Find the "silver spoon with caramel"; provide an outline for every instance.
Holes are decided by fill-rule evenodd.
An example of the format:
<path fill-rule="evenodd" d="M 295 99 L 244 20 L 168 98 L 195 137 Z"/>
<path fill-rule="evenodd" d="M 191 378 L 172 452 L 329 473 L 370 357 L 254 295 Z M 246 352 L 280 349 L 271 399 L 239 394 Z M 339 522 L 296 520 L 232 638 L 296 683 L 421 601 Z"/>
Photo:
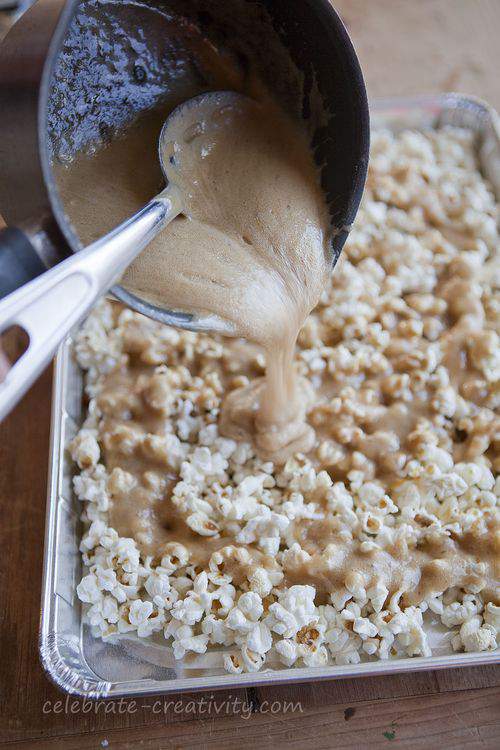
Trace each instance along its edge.
<path fill-rule="evenodd" d="M 136 213 L 105 236 L 5 297 L 0 303 L 0 332 L 16 325 L 21 327 L 29 336 L 29 346 L 26 352 L 4 376 L 0 385 L 0 420 L 8 414 L 51 359 L 62 340 L 89 311 L 96 301 L 111 288 L 141 251 L 183 210 L 182 195 L 174 183 L 168 183 L 165 188 Z M 177 160 L 175 141 L 182 130 L 187 110 L 192 118 L 198 108 L 202 108 L 205 116 L 211 112 L 215 115 L 221 108 L 237 101 L 242 95 L 231 92 L 210 92 L 187 101 L 173 110 L 164 123 L 159 140 L 158 154 L 162 171 L 166 178 L 168 167 L 164 160 Z M 198 322 L 188 315 L 180 313 L 178 324 L 193 329 L 216 327 L 215 321 Z M 152 307 L 145 312 L 151 317 L 161 318 L 161 309 Z"/>

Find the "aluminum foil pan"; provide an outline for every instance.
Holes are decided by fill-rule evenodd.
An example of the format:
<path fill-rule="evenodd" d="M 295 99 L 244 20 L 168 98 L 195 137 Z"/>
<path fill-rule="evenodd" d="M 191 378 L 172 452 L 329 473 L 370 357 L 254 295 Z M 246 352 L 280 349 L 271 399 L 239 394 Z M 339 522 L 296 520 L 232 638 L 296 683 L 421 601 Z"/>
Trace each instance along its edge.
<path fill-rule="evenodd" d="M 78 548 L 81 532 L 79 517 L 81 506 L 72 493 L 73 468 L 66 449 L 82 422 L 83 375 L 72 356 L 72 343 L 69 337 L 61 346 L 56 359 L 53 393 L 52 422 L 40 634 L 40 656 L 47 676 L 64 691 L 89 698 L 163 694 L 174 692 L 296 682 L 375 675 L 495 663 L 500 661 L 500 651 L 477 653 L 453 653 L 444 630 L 430 621 L 427 626 L 433 656 L 360 663 L 355 665 L 306 668 L 286 668 L 277 663 L 270 669 L 252 674 L 230 675 L 222 668 L 222 651 L 215 651 L 175 661 L 171 648 L 164 643 L 127 636 L 113 644 L 93 638 L 88 625 L 82 622 L 82 609 L 76 595 L 76 586 L 82 574 L 82 565 Z M 419 98 L 382 100 L 372 104 L 372 126 L 396 130 L 410 127 L 419 130 L 450 124 L 471 129 L 477 134 L 477 146 L 482 170 L 494 187 L 500 200 L 500 125 L 497 113 L 480 100 L 454 94 Z"/>

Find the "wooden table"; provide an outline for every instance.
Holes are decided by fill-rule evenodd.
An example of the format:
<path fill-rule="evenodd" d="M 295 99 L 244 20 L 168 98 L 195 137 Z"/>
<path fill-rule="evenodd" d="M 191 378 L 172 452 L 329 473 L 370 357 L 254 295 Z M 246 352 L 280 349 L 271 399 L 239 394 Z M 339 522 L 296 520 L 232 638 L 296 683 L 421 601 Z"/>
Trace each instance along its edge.
<path fill-rule="evenodd" d="M 181 696 L 169 696 L 166 713 L 153 699 L 90 705 L 74 699 L 68 701 L 46 680 L 39 665 L 37 648 L 51 392 L 51 372 L 49 368 L 10 417 L 0 427 L 0 552 L 0 743 L 12 748 L 63 748 L 68 750 L 154 748 L 387 748 L 500 748 L 500 668 L 488 667 L 320 683 L 290 687 L 223 691 L 212 694 L 219 712 L 207 710 L 211 694 L 184 695 L 178 707 L 175 703 Z M 342 11 L 359 50 L 371 95 L 415 93 L 453 89 L 477 93 L 500 107 L 497 34 L 500 29 L 500 0 L 341 0 L 336 5 Z M 284 702 L 300 703 L 300 710 L 284 712 Z M 267 709 L 280 700 L 282 710 L 273 713 Z M 206 704 L 192 704 L 203 696 Z"/>

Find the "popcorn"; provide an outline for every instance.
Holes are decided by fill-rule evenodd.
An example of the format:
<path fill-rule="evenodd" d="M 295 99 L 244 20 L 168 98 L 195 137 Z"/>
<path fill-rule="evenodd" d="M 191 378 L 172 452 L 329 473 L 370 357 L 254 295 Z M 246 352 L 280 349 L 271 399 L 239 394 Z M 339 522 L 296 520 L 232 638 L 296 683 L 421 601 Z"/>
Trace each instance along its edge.
<path fill-rule="evenodd" d="M 208 644 L 209 636 L 203 633 L 198 635 L 193 635 L 193 628 L 188 625 L 183 625 L 172 620 L 165 629 L 164 632 L 166 638 L 173 637 L 172 646 L 173 652 L 176 659 L 180 659 L 188 652 L 192 652 L 201 654 L 205 653 Z"/>
<path fill-rule="evenodd" d="M 105 512 L 109 509 L 109 496 L 106 489 L 106 472 L 104 466 L 98 464 L 91 473 L 87 470 L 74 477 L 73 482 L 74 491 L 79 500 L 85 501 L 95 506 L 98 511 Z"/>
<path fill-rule="evenodd" d="M 353 631 L 359 634 L 364 641 L 367 638 L 372 638 L 377 635 L 377 629 L 375 625 L 367 618 L 360 617 L 356 617 L 353 622 Z"/>
<path fill-rule="evenodd" d="M 477 603 L 473 600 L 466 600 L 462 603 L 454 602 L 449 605 L 444 607 L 441 619 L 444 625 L 450 628 L 468 621 L 470 619 L 476 614 L 478 610 Z"/>
<path fill-rule="evenodd" d="M 269 614 L 265 621 L 273 632 L 288 638 L 296 634 L 299 629 L 315 620 L 316 610 L 314 603 L 315 589 L 311 586 L 300 586 L 296 585 L 289 588 L 279 595 L 278 601 L 270 605 L 269 610 Z"/>
<path fill-rule="evenodd" d="M 265 623 L 261 622 L 255 625 L 249 633 L 245 640 L 246 642 L 246 647 L 252 651 L 260 655 L 267 653 L 271 648 L 273 642 L 271 632 Z"/>
<path fill-rule="evenodd" d="M 310 667 L 316 667 L 327 666 L 329 659 L 328 649 L 324 646 L 320 646 L 320 647 L 305 651 L 302 655 L 302 659 L 305 666 Z"/>
<path fill-rule="evenodd" d="M 129 618 L 130 624 L 137 628 L 138 637 L 146 637 L 151 634 L 155 628 L 156 624 L 158 631 L 161 627 L 161 618 L 157 617 L 157 622 L 153 624 L 150 618 L 154 610 L 153 604 L 148 601 L 135 600 L 131 603 L 129 611 Z"/>
<path fill-rule="evenodd" d="M 84 534 L 79 548 L 81 552 L 92 550 L 101 543 L 108 531 L 108 529 L 105 522 L 99 519 L 96 519 L 92 521 L 90 526 Z M 115 538 L 117 540 L 117 535 L 115 531 Z M 115 530 L 109 530 L 111 533 Z"/>
<path fill-rule="evenodd" d="M 355 664 L 360 662 L 359 648 L 362 642 L 359 636 L 337 627 L 326 632 L 325 639 L 328 649 L 332 655 L 337 665 Z"/>
<path fill-rule="evenodd" d="M 129 538 L 119 538 L 113 548 L 113 554 L 116 559 L 117 564 L 125 571 L 131 573 L 135 572 L 139 568 L 140 553 L 134 540 Z"/>
<path fill-rule="evenodd" d="M 83 577 L 79 584 L 77 586 L 77 595 L 82 602 L 91 603 L 98 603 L 102 597 L 101 588 L 98 586 L 97 577 L 92 573 Z"/>
<path fill-rule="evenodd" d="M 243 614 L 247 618 L 255 622 L 260 618 L 263 612 L 263 607 L 261 599 L 255 592 L 248 592 L 243 594 L 242 594 L 238 601 L 238 608 Z"/>
<path fill-rule="evenodd" d="M 279 641 L 275 645 L 275 650 L 278 655 L 280 662 L 284 664 L 285 666 L 290 667 L 294 665 L 299 655 L 297 643 L 289 639 L 284 639 Z"/>
<path fill-rule="evenodd" d="M 405 629 L 400 631 L 397 638 L 398 644 L 404 648 L 405 652 L 408 656 L 420 655 L 425 656 L 430 656 L 431 652 L 428 643 L 426 634 L 422 626 L 422 613 L 417 607 L 411 607 L 405 610 L 405 617 L 407 621 L 407 625 Z"/>
<path fill-rule="evenodd" d="M 289 526 L 290 520 L 285 516 L 273 512 L 265 506 L 261 506 L 254 517 L 248 520 L 243 528 L 236 537 L 236 541 L 240 544 L 250 544 L 255 541 L 261 549 L 268 554 L 275 556 L 279 549 L 281 537 Z"/>
<path fill-rule="evenodd" d="M 378 582 L 367 590 L 366 594 L 369 601 L 370 601 L 374 611 L 376 613 L 381 611 L 389 593 L 388 588 L 383 584 Z"/>
<path fill-rule="evenodd" d="M 97 436 L 96 431 L 83 428 L 79 432 L 70 445 L 71 456 L 81 469 L 88 469 L 97 465 L 100 457 L 100 449 L 96 438 Z"/>
<path fill-rule="evenodd" d="M 476 615 L 462 624 L 459 632 L 459 636 L 462 644 L 465 651 L 469 652 L 482 651 L 488 650 L 496 647 L 495 629 L 488 624 L 481 626 L 482 617 Z"/>
<path fill-rule="evenodd" d="M 499 360 L 495 260 L 499 246 L 494 198 L 477 170 L 472 139 L 468 131 L 445 129 L 433 132 L 374 133 L 371 166 L 363 203 L 333 278 L 300 333 L 295 360 L 298 373 L 312 384 L 317 397 L 306 415 L 318 438 L 309 454 L 291 456 L 283 467 L 258 457 L 251 445 L 221 436 L 217 419 L 226 392 L 249 383 L 266 366 L 263 353 L 241 357 L 241 343 L 203 334 L 174 330 L 103 300 L 76 336 L 75 353 L 86 372 L 87 418 L 68 449 L 79 470 L 73 481 L 76 496 L 81 500 L 84 529 L 80 545 L 85 570 L 76 590 L 94 634 L 102 638 L 130 633 L 146 638 L 162 631 L 176 658 L 212 649 L 223 651 L 217 662 L 232 674 L 255 671 L 277 660 L 285 666 L 316 666 L 430 654 L 425 619 L 438 619 L 449 631 L 453 649 L 471 651 L 495 649 L 500 609 L 482 597 L 494 578 L 491 542 L 499 516 L 500 462 L 496 456 Z M 133 504 L 133 518 L 120 523 L 120 505 Z M 116 387 L 115 367 L 124 383 Z"/>
<path fill-rule="evenodd" d="M 219 527 L 203 513 L 193 513 L 186 518 L 187 525 L 196 533 L 202 536 L 210 537 L 211 536 L 215 536 L 219 534 Z"/>
<path fill-rule="evenodd" d="M 360 501 L 368 505 L 377 505 L 382 498 L 383 498 L 385 494 L 383 488 L 379 485 L 371 482 L 363 485 L 359 488 L 358 495 Z"/>
<path fill-rule="evenodd" d="M 189 560 L 189 552 L 185 546 L 176 542 L 168 542 L 163 548 L 163 554 L 160 565 L 164 569 L 170 572 L 173 572 L 186 566 Z"/>
<path fill-rule="evenodd" d="M 277 573 L 272 577 L 266 569 L 262 567 L 257 567 L 248 574 L 248 579 L 251 590 L 263 597 L 269 594 L 275 584 L 279 583 L 279 578 L 283 577 L 283 573 Z"/>
<path fill-rule="evenodd" d="M 237 606 L 230 611 L 226 619 L 226 625 L 232 629 L 242 633 L 248 633 L 252 631 L 254 623 L 258 621 L 263 612 L 263 606 L 260 598 L 255 592 L 249 592 L 241 596 Z"/>
<path fill-rule="evenodd" d="M 362 573 L 355 571 L 349 571 L 345 578 L 344 584 L 347 590 L 357 599 L 364 601 L 366 600 L 365 579 Z"/>
<path fill-rule="evenodd" d="M 244 668 L 249 672 L 255 672 L 259 671 L 264 663 L 265 659 L 265 655 L 251 650 L 245 644 L 241 649 L 241 653 L 243 661 Z"/>
<path fill-rule="evenodd" d="M 158 566 L 144 582 L 144 588 L 154 602 L 157 599 L 162 602 L 170 602 L 172 595 L 172 590 L 167 571 Z"/>
<path fill-rule="evenodd" d="M 205 613 L 211 609 L 212 597 L 208 590 L 208 578 L 206 572 L 203 572 L 194 579 L 192 590 L 188 590 L 186 598 L 177 600 L 173 605 L 171 611 L 172 617 L 186 624 L 191 626 L 200 621 Z"/>
<path fill-rule="evenodd" d="M 497 634 L 500 632 L 500 607 L 495 605 L 490 601 L 485 608 L 484 618 L 484 622 L 493 628 Z"/>
<path fill-rule="evenodd" d="M 244 669 L 244 664 L 242 656 L 235 653 L 225 653 L 223 656 L 223 661 L 224 667 L 227 672 L 231 674 L 241 674 Z"/>
<path fill-rule="evenodd" d="M 202 632 L 209 637 L 209 643 L 216 645 L 220 645 L 230 646 L 234 641 L 234 637 L 233 633 L 223 620 L 219 619 L 214 614 L 209 614 L 202 620 L 201 627 Z"/>
<path fill-rule="evenodd" d="M 93 629 L 97 629 L 100 635 L 104 637 L 117 630 L 116 623 L 118 623 L 120 616 L 117 601 L 111 596 L 105 596 L 103 599 L 89 607 L 87 614 L 88 620 Z"/>

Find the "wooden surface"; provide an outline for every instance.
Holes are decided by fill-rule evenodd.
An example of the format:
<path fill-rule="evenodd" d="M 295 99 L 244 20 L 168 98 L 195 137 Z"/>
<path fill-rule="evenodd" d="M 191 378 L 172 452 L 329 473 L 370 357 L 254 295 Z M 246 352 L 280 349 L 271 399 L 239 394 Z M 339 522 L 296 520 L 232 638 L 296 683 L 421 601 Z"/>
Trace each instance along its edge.
<path fill-rule="evenodd" d="M 89 706 L 77 700 L 64 703 L 64 697 L 45 678 L 38 663 L 37 642 L 45 512 L 46 474 L 48 454 L 51 372 L 47 371 L 11 416 L 0 427 L 0 743 L 10 748 L 59 748 L 79 750 L 94 748 L 266 748 L 500 748 L 500 667 L 490 667 L 322 683 L 280 688 L 257 688 L 212 694 L 221 712 L 204 710 L 194 717 L 192 700 L 210 699 L 210 694 L 183 695 L 180 709 L 171 703 L 165 715 L 154 713 L 155 699 Z M 481 95 L 500 107 L 498 36 L 500 29 L 500 0 L 339 0 L 336 4 L 348 24 L 363 65 L 370 95 L 401 95 L 453 89 Z M 301 702 L 301 709 L 291 713 L 265 711 L 267 701 Z M 227 710 L 238 700 L 253 705 L 233 714 Z M 167 700 L 179 700 L 180 696 L 169 696 Z"/>
<path fill-rule="evenodd" d="M 341 14 L 354 42 L 363 70 L 369 96 L 412 96 L 420 94 L 453 91 L 480 96 L 500 110 L 499 62 L 500 0 L 333 0 L 333 4 Z"/>

